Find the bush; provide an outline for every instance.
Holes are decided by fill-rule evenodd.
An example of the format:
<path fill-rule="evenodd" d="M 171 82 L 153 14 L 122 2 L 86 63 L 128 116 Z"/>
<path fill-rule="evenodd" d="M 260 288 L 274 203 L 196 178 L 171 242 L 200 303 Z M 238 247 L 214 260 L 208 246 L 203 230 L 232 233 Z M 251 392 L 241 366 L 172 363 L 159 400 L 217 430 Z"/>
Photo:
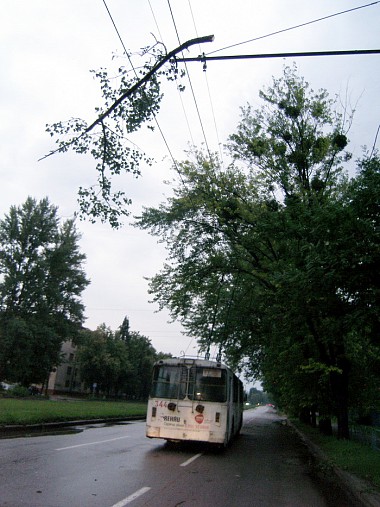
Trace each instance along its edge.
<path fill-rule="evenodd" d="M 28 388 L 25 387 L 20 385 L 16 385 L 7 391 L 7 394 L 13 397 L 26 397 L 30 396 L 30 392 L 29 392 Z"/>

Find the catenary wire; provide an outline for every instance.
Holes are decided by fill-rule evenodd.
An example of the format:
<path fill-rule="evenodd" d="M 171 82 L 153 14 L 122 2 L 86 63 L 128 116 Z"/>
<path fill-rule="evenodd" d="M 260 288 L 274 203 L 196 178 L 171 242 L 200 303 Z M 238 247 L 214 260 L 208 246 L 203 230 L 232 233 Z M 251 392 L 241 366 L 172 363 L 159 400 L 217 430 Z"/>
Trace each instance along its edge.
<path fill-rule="evenodd" d="M 218 310 L 218 306 L 219 296 L 224 275 L 222 275 L 221 283 L 219 287 L 218 296 L 217 302 L 214 309 L 212 321 L 212 325 L 209 332 L 207 347 L 205 354 L 205 358 L 209 359 L 210 355 L 210 348 L 212 340 L 212 336 L 214 329 Z M 209 155 L 210 162 L 212 159 L 211 153 L 207 141 L 203 124 L 194 91 L 188 70 L 185 63 L 185 66 L 191 89 L 198 116 L 202 130 L 207 150 Z M 170 0 L 167 0 L 171 15 L 173 23 L 179 44 L 181 43 L 177 27 L 172 9 L 170 4 Z M 196 27 L 194 26 L 194 27 L 196 31 Z"/>
<path fill-rule="evenodd" d="M 265 35 L 259 36 L 249 40 L 230 45 L 207 53 L 207 56 L 223 50 L 227 49 L 259 40 L 266 38 L 299 28 L 315 23 L 334 17 L 341 15 L 361 9 L 376 5 L 376 4 L 380 3 L 380 0 L 374 2 L 353 8 L 342 11 L 323 17 L 310 21 L 290 27 L 273 32 Z"/>
<path fill-rule="evenodd" d="M 210 159 L 211 159 L 211 156 L 201 117 L 200 114 L 197 101 L 195 95 L 190 76 L 189 75 L 188 69 L 186 69 L 194 101 L 198 115 L 198 119 L 199 119 L 203 134 L 205 142 Z M 177 39 L 179 44 L 181 44 L 179 35 L 176 23 L 174 18 L 174 14 L 169 0 L 167 1 L 168 5 L 173 24 L 176 33 Z M 186 187 L 186 185 L 183 179 L 180 169 L 176 165 L 176 170 L 180 177 L 183 185 Z M 186 354 L 190 347 L 193 342 L 193 338 L 192 338 L 183 354 Z M 187 118 L 186 111 L 184 110 L 185 117 Z M 156 19 L 155 17 L 154 15 L 154 19 Z M 194 25 L 195 27 L 195 22 Z M 195 29 L 196 31 L 196 26 Z M 182 98 L 181 101 L 182 103 Z"/>
<path fill-rule="evenodd" d="M 178 84 L 177 87 L 176 87 L 184 117 L 186 122 L 187 127 L 192 144 L 194 146 L 195 144 L 192 133 L 189 120 L 186 111 L 182 96 L 182 92 L 179 89 Z M 150 0 L 148 0 L 148 1 L 153 18 L 159 35 L 161 41 L 164 42 L 164 39 L 161 33 L 155 13 L 151 4 Z"/>
<path fill-rule="evenodd" d="M 186 64 L 185 63 L 186 72 L 188 79 L 193 98 L 198 117 L 200 124 L 207 151 L 211 161 L 211 154 L 207 140 L 207 139 L 199 108 L 198 105 L 192 83 Z M 181 44 L 179 35 L 174 17 L 170 2 L 170 0 L 167 0 L 168 5 L 171 15 L 172 20 L 175 30 L 177 37 L 178 43 Z"/>
<path fill-rule="evenodd" d="M 218 146 L 219 154 L 222 166 L 224 166 L 223 156 L 221 148 L 221 146 L 218 129 L 216 119 L 215 112 L 211 95 L 209 83 L 206 68 L 204 68 L 204 74 L 208 95 L 211 110 L 215 129 Z M 198 32 L 190 0 L 188 0 L 189 9 L 191 14 L 192 19 L 195 32 L 198 38 Z M 199 45 L 199 50 L 201 54 L 201 49 Z"/>
<path fill-rule="evenodd" d="M 163 42 L 163 38 L 161 33 L 160 30 L 155 14 L 151 4 L 151 2 L 152 1 L 148 0 L 148 3 L 154 20 L 158 33 L 159 36 L 161 41 Z"/>
<path fill-rule="evenodd" d="M 184 184 L 181 172 L 175 159 L 172 153 L 166 138 L 164 135 L 156 117 L 156 113 L 153 113 L 156 124 L 160 132 L 162 138 L 169 153 L 174 166 L 182 181 Z M 124 43 L 118 30 L 116 24 L 108 7 L 105 0 L 103 2 L 116 32 L 129 61 L 132 68 L 137 77 L 137 74 L 134 66 L 124 44 Z M 188 350 L 193 340 L 192 338 L 188 346 L 187 345 L 186 351 Z M 151 9 L 152 13 L 156 23 L 157 29 L 158 27 L 152 8 Z M 149 4 L 151 6 L 150 1 Z M 159 34 L 160 32 L 158 28 Z"/>
<path fill-rule="evenodd" d="M 379 123 L 377 130 L 374 141 L 370 156 L 369 158 L 371 159 L 376 149 L 376 146 L 378 137 L 380 130 L 380 125 Z"/>
<path fill-rule="evenodd" d="M 217 301 L 214 310 L 213 314 L 212 323 L 209 333 L 207 347 L 205 354 L 206 359 L 210 357 L 210 349 L 212 341 L 212 336 L 214 331 L 218 310 L 220 293 L 223 282 L 224 274 L 220 282 Z M 191 81 L 188 70 L 185 63 L 187 73 L 192 91 L 194 100 L 198 114 L 199 119 L 201 124 L 203 133 L 204 132 L 203 124 L 200 115 L 196 99 L 194 93 Z M 167 0 L 171 14 L 173 22 L 177 36 L 178 42 L 180 45 L 180 39 L 175 21 L 173 12 L 170 4 L 170 0 Z M 214 119 L 214 122 L 218 140 L 219 141 L 215 117 L 213 109 L 210 91 L 208 87 L 209 94 L 209 98 Z M 189 7 L 193 18 L 194 28 L 197 35 L 197 31 L 193 14 L 190 3 L 189 1 Z M 212 158 L 207 142 L 206 138 L 204 133 L 204 136 L 207 150 L 211 161 Z M 207 86 L 208 86 L 208 82 L 206 78 Z M 220 149 L 220 142 L 219 147 Z"/>

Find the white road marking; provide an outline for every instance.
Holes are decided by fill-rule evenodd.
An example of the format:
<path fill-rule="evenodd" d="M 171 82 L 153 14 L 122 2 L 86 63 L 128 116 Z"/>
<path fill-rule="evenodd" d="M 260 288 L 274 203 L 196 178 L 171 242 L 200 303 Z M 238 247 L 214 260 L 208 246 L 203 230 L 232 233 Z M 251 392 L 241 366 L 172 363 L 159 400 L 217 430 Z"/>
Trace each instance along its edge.
<path fill-rule="evenodd" d="M 179 466 L 183 466 L 183 467 L 188 465 L 201 456 L 202 456 L 202 453 L 201 453 L 194 455 L 194 456 L 186 461 Z"/>
<path fill-rule="evenodd" d="M 144 487 L 142 488 L 131 495 L 113 505 L 112 507 L 123 507 L 131 502 L 151 489 L 150 487 Z"/>
<path fill-rule="evenodd" d="M 62 448 L 54 449 L 57 451 L 76 448 L 85 446 L 94 445 L 118 440 L 122 439 L 129 438 L 128 436 L 122 436 L 124 437 L 119 437 L 111 439 L 99 441 L 92 442 L 88 443 L 80 444 Z"/>

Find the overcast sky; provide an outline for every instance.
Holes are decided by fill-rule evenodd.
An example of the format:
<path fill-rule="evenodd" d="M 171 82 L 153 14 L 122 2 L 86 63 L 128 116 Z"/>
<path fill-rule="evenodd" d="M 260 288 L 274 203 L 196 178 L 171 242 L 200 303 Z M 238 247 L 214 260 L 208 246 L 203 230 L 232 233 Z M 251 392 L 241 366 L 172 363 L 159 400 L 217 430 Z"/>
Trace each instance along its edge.
<path fill-rule="evenodd" d="M 38 199 L 48 196 L 63 218 L 71 217 L 77 209 L 76 198 L 78 187 L 95 183 L 94 162 L 89 158 L 69 153 L 56 155 L 40 162 L 39 158 L 55 147 L 45 130 L 45 124 L 80 116 L 90 123 L 95 119 L 94 108 L 101 104 L 97 85 L 89 71 L 112 65 L 113 53 L 123 54 L 121 44 L 102 0 L 2 0 L 0 8 L 0 59 L 1 67 L 0 96 L 0 215 L 7 213 L 11 205 L 21 205 L 29 195 Z M 181 42 L 200 36 L 214 34 L 214 42 L 202 45 L 201 51 L 221 55 L 364 49 L 379 49 L 380 3 L 275 35 L 226 49 L 230 46 L 366 4 L 360 1 L 302 0 L 170 0 L 107 0 L 107 5 L 127 49 L 134 53 L 133 64 L 139 66 L 139 49 L 153 44 L 156 39 L 164 42 L 168 51 L 178 46 L 177 31 Z M 354 160 L 361 155 L 363 144 L 372 147 L 380 120 L 380 55 L 228 61 L 209 62 L 205 74 L 200 63 L 188 63 L 188 67 L 208 144 L 212 151 L 217 151 L 235 129 L 239 119 L 239 107 L 248 103 L 259 107 L 258 90 L 280 76 L 284 65 L 296 61 L 300 72 L 315 90 L 326 88 L 332 96 L 339 95 L 343 104 L 357 109 L 349 137 Z M 149 303 L 148 284 L 144 278 L 157 274 L 165 258 L 165 249 L 145 232 L 133 228 L 127 223 L 121 230 L 113 230 L 107 225 L 78 222 L 78 229 L 82 233 L 81 250 L 87 257 L 85 270 L 92 283 L 83 295 L 87 319 L 85 325 L 94 330 L 101 322 L 116 330 L 127 314 L 132 329 L 149 337 L 157 351 L 196 354 L 196 343 L 182 334 L 179 323 L 171 324 L 167 313 L 156 313 L 158 307 Z M 139 181 L 125 176 L 120 183 L 133 200 L 132 212 L 137 215 L 142 206 L 158 205 L 171 190 L 162 182 L 173 178 L 169 154 L 161 135 L 144 130 L 139 136 L 140 147 L 157 160 L 152 168 L 145 168 Z M 204 138 L 189 86 L 183 96 L 185 115 L 175 86 L 167 86 L 158 122 L 176 159 L 182 159 L 189 143 L 202 144 Z M 198 56 L 200 49 L 194 46 L 187 56 Z"/>

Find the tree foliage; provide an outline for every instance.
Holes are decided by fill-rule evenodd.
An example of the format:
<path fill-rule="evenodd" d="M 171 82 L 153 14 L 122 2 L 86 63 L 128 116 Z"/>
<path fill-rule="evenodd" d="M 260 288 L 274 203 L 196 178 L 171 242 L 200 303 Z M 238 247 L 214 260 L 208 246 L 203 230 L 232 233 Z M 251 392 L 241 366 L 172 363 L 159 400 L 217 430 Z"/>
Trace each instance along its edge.
<path fill-rule="evenodd" d="M 116 338 L 114 332 L 103 323 L 94 331 L 87 330 L 83 331 L 82 338 L 79 346 L 77 355 L 81 377 L 88 387 L 92 389 L 96 385 L 96 392 L 101 392 L 108 395 L 112 394 L 116 395 L 123 389 L 127 376 L 127 372 L 130 368 L 130 361 L 127 349 L 124 342 L 120 339 Z"/>
<path fill-rule="evenodd" d="M 149 394 L 153 364 L 162 354 L 157 352 L 148 338 L 135 331 L 130 331 L 129 320 L 126 316 L 122 324 L 117 331 L 113 331 L 103 323 L 95 331 L 83 330 L 78 349 L 78 360 L 82 379 L 91 390 L 96 384 L 96 393 L 115 396 L 124 396 L 128 399 L 146 399 Z"/>
<path fill-rule="evenodd" d="M 374 337 L 378 328 L 378 258 L 378 186 L 379 160 L 377 156 L 359 161 L 360 174 L 349 183 L 342 166 L 351 156 L 344 151 L 347 144 L 344 119 L 336 113 L 326 91 L 315 93 L 294 69 L 285 68 L 283 78 L 273 80 L 273 85 L 260 94 L 264 106 L 254 111 L 249 105 L 244 109 L 236 134 L 231 135 L 228 146 L 235 163 L 223 169 L 215 156 L 212 160 L 196 150 L 188 160 L 179 164 L 181 183 L 175 190 L 175 195 L 157 209 L 147 208 L 138 221 L 139 226 L 160 237 L 169 250 L 169 261 L 151 281 L 151 291 L 161 307 L 168 307 L 173 317 L 180 319 L 190 334 L 199 338 L 201 348 L 207 352 L 211 343 L 218 345 L 231 365 L 245 364 L 251 374 L 261 378 L 266 386 L 287 409 L 298 413 L 318 410 L 327 422 L 332 415 L 338 416 L 339 436 L 348 437 L 348 412 L 358 399 L 353 390 L 353 373 L 366 363 L 364 378 L 368 379 L 377 361 L 379 348 Z M 373 347 L 366 352 L 369 341 Z"/>
<path fill-rule="evenodd" d="M 56 207 L 50 204 L 47 198 L 37 201 L 29 197 L 21 207 L 12 206 L 9 213 L 0 222 L 0 377 L 26 384 L 45 380 L 52 367 L 60 362 L 60 351 L 62 342 L 75 337 L 83 321 L 83 306 L 80 298 L 82 292 L 89 282 L 86 277 L 82 267 L 85 257 L 79 250 L 79 236 L 72 220 L 68 220 L 60 224 Z"/>

